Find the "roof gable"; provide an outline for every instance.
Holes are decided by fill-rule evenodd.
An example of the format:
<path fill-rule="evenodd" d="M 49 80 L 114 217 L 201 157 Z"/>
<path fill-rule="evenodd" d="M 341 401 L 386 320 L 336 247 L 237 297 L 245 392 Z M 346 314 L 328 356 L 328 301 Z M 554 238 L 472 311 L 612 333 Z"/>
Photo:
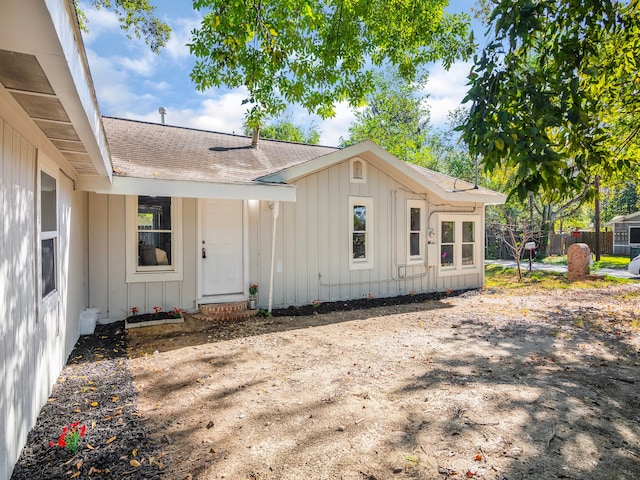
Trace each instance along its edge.
<path fill-rule="evenodd" d="M 619 215 L 614 217 L 603 225 L 607 226 L 612 226 L 617 223 L 623 223 L 631 221 L 640 221 L 640 211 L 625 215 Z"/>
<path fill-rule="evenodd" d="M 433 194 L 444 200 L 454 202 L 476 202 L 488 204 L 503 204 L 506 200 L 506 195 L 473 185 L 468 182 L 403 161 L 399 159 L 371 141 L 368 140 L 357 144 L 287 168 L 260 178 L 263 182 L 273 182 L 292 183 L 303 177 L 355 157 L 360 157 L 394 176 L 398 177 L 417 192 Z"/>

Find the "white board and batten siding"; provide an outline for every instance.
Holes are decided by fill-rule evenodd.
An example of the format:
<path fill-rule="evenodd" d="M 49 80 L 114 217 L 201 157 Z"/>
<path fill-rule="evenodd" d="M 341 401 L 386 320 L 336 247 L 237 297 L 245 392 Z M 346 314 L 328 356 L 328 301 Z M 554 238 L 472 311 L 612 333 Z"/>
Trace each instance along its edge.
<path fill-rule="evenodd" d="M 35 423 L 38 414 L 79 336 L 79 317 L 87 301 L 86 240 L 86 193 L 74 191 L 73 182 L 63 175 L 54 160 L 56 152 L 48 152 L 46 147 L 35 148 L 41 140 L 32 140 L 32 131 L 14 126 L 23 123 L 0 116 L 0 274 L 0 426 L 0 478 L 9 478 L 29 431 Z M 56 180 L 57 200 L 57 282 L 55 292 L 42 301 L 40 291 L 38 214 L 39 208 L 38 182 L 41 167 Z"/>
<path fill-rule="evenodd" d="M 89 228 L 90 304 L 101 311 L 99 322 L 104 323 L 121 320 L 128 316 L 134 306 L 141 313 L 153 312 L 154 306 L 167 310 L 178 308 L 190 311 L 194 311 L 197 292 L 196 244 L 197 200 L 182 198 L 181 218 L 182 228 L 176 234 L 181 236 L 180 243 L 183 249 L 180 279 L 164 281 L 141 281 L 127 282 L 126 248 L 128 239 L 126 229 L 126 195 L 106 195 L 91 193 L 89 197 Z"/>
<path fill-rule="evenodd" d="M 482 204 L 444 205 L 430 203 L 428 195 L 415 193 L 375 166 L 367 164 L 366 182 L 351 182 L 349 161 L 345 161 L 296 180 L 297 201 L 281 203 L 276 232 L 273 308 L 307 304 L 314 300 L 331 301 L 362 298 L 366 296 L 385 297 L 407 294 L 412 291 L 427 292 L 472 288 L 482 286 L 483 276 L 478 272 L 458 275 L 440 276 L 436 267 L 427 267 L 425 247 L 424 262 L 408 263 L 408 202 L 412 200 L 421 201 L 424 206 L 423 238 L 426 242 L 429 228 L 428 221 L 434 222 L 438 213 L 470 212 L 477 216 L 478 258 L 482 250 L 484 225 L 482 219 L 484 214 Z M 367 221 L 374 223 L 371 234 L 373 267 L 366 269 L 350 269 L 349 248 L 350 237 L 349 224 L 352 219 L 349 201 L 350 196 L 372 199 L 372 211 L 367 213 Z M 260 284 L 265 287 L 269 285 L 273 219 L 269 202 L 260 202 L 257 214 L 258 218 L 256 246 L 258 250 L 256 272 Z M 267 291 L 261 290 L 260 307 L 266 306 Z"/>

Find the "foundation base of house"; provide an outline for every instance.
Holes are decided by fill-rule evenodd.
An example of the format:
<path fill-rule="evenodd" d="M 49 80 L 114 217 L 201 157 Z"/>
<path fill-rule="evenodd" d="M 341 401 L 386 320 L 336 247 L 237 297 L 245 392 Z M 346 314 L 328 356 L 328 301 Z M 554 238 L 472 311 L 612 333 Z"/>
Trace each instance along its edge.
<path fill-rule="evenodd" d="M 215 321 L 241 321 L 252 317 L 256 315 L 257 311 L 248 309 L 248 302 L 244 301 L 241 302 L 206 304 L 199 305 L 199 313 L 189 315 L 192 317 L 200 320 Z"/>

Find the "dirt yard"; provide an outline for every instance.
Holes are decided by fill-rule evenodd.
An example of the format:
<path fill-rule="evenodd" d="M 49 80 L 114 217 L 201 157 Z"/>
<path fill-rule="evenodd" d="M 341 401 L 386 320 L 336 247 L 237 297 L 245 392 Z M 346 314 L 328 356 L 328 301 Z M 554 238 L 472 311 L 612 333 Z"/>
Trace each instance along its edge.
<path fill-rule="evenodd" d="M 191 319 L 185 325 L 142 328 L 129 331 L 130 368 L 139 393 L 138 408 L 152 439 L 166 451 L 164 479 L 424 479 L 465 478 L 494 479 L 640 479 L 640 285 L 626 285 L 596 289 L 560 290 L 527 289 L 474 292 L 427 303 L 302 317 L 257 318 L 234 324 L 213 324 Z"/>

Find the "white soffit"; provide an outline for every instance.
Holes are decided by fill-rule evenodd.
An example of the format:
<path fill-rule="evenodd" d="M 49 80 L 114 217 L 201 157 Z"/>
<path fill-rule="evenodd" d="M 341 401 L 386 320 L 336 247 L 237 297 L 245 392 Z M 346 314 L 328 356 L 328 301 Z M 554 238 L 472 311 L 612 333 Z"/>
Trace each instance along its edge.
<path fill-rule="evenodd" d="M 51 143 L 72 166 L 78 174 L 95 174 L 110 177 L 112 170 L 105 137 L 73 3 L 69 0 L 21 0 L 0 2 L 0 82 Z"/>

